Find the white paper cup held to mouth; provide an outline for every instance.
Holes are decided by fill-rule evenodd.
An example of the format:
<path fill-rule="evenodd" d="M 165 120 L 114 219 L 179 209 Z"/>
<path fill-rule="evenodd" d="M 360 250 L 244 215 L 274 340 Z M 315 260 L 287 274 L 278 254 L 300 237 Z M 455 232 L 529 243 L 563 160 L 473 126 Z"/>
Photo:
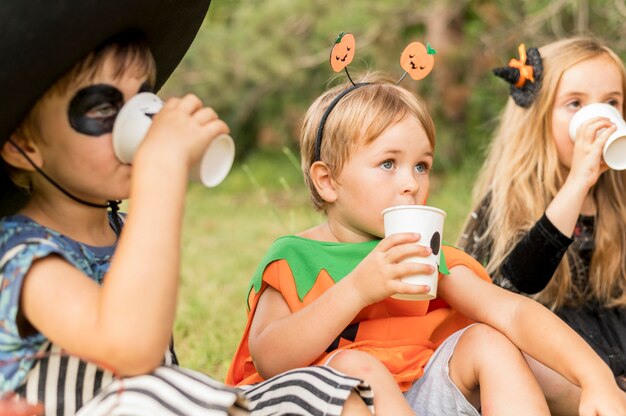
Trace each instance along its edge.
<path fill-rule="evenodd" d="M 616 126 L 616 130 L 608 139 L 603 150 L 603 158 L 606 164 L 611 168 L 615 170 L 621 170 L 626 169 L 626 123 L 619 112 L 614 106 L 604 103 L 596 103 L 585 106 L 576 112 L 570 121 L 569 128 L 570 139 L 575 140 L 577 131 L 581 124 L 590 118 L 603 117 L 610 119 Z"/>
<path fill-rule="evenodd" d="M 132 97 L 120 110 L 115 121 L 112 134 L 114 151 L 118 159 L 124 163 L 132 163 L 135 151 L 144 138 L 152 122 L 152 117 L 162 109 L 163 101 L 153 93 L 143 92 Z M 220 184 L 228 174 L 233 163 L 235 154 L 235 147 L 233 139 L 229 135 L 223 134 L 212 140 L 200 161 L 190 172 L 190 179 L 197 181 L 208 187 L 214 187 Z"/>
<path fill-rule="evenodd" d="M 444 221 L 447 213 L 439 208 L 423 205 L 402 205 L 388 208 L 383 211 L 384 228 L 386 237 L 398 233 L 419 233 L 421 237 L 418 243 L 432 248 L 432 254 L 427 257 L 416 257 L 405 259 L 408 261 L 433 265 L 434 273 L 409 276 L 402 279 L 403 282 L 418 285 L 426 285 L 430 287 L 429 293 L 421 294 L 394 294 L 392 298 L 404 300 L 430 300 L 436 298 L 439 271 L 440 255 Z"/>

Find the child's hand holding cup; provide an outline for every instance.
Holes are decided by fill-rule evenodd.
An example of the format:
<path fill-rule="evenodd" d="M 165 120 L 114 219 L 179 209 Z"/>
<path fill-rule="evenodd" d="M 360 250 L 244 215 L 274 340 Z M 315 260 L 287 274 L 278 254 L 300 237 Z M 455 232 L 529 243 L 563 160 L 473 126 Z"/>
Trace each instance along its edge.
<path fill-rule="evenodd" d="M 611 105 L 604 103 L 595 103 L 583 107 L 575 113 L 570 121 L 569 128 L 570 139 L 575 140 L 577 132 L 582 123 L 592 118 L 599 117 L 604 117 L 609 119 L 616 126 L 616 130 L 607 140 L 603 149 L 603 159 L 610 168 L 616 170 L 621 170 L 626 169 L 626 123 L 617 108 Z"/>
<path fill-rule="evenodd" d="M 432 247 L 432 254 L 427 257 L 411 257 L 404 261 L 408 261 L 432 265 L 435 271 L 430 274 L 420 274 L 406 277 L 402 279 L 403 282 L 418 285 L 426 285 L 431 288 L 426 294 L 394 294 L 392 298 L 404 300 L 428 300 L 436 298 L 439 269 L 441 245 L 444 221 L 446 214 L 443 210 L 433 207 L 422 205 L 402 205 L 388 208 L 383 211 L 385 237 L 398 233 L 416 233 L 420 234 L 419 244 Z"/>
<path fill-rule="evenodd" d="M 145 137 L 148 130 L 152 123 L 152 117 L 162 109 L 163 101 L 153 93 L 142 92 L 129 99 L 120 110 L 115 121 L 112 134 L 114 150 L 117 158 L 124 163 L 131 164 L 136 150 Z M 197 181 L 208 187 L 214 187 L 220 184 L 229 172 L 234 160 L 235 148 L 233 139 L 225 133 L 211 141 L 199 163 L 193 167 L 190 173 L 190 179 Z"/>

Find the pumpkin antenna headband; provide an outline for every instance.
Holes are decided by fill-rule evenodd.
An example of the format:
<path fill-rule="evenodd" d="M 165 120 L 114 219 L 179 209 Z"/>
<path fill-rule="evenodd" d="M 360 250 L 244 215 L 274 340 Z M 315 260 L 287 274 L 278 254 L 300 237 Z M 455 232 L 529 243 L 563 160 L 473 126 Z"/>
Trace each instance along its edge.
<path fill-rule="evenodd" d="M 354 36 L 350 33 L 341 32 L 336 39 L 331 50 L 330 61 L 331 68 L 336 72 L 344 70 L 349 80 L 352 85 L 337 95 L 328 106 L 322 115 L 316 136 L 315 147 L 314 162 L 321 160 L 321 147 L 325 123 L 330 113 L 335 106 L 341 99 L 354 90 L 364 86 L 370 85 L 370 83 L 355 83 L 352 79 L 348 71 L 347 67 L 352 61 L 355 55 L 356 49 L 356 44 Z M 432 71 L 434 64 L 434 56 L 437 52 L 427 42 L 426 46 L 419 42 L 412 42 L 403 51 L 400 58 L 400 63 L 401 67 L 405 72 L 395 84 L 398 85 L 408 73 L 413 80 L 420 80 L 424 78 Z"/>

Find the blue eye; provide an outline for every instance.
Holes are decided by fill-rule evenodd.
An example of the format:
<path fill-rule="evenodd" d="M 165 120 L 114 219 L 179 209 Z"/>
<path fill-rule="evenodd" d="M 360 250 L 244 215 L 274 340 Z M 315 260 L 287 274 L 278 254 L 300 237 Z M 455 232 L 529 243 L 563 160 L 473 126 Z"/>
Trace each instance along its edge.
<path fill-rule="evenodd" d="M 419 173 L 425 173 L 429 170 L 428 169 L 427 165 L 423 163 L 420 163 L 415 166 L 415 170 Z"/>
<path fill-rule="evenodd" d="M 394 162 L 390 160 L 389 160 L 382 162 L 380 165 L 381 168 L 385 170 L 391 170 L 394 166 Z"/>

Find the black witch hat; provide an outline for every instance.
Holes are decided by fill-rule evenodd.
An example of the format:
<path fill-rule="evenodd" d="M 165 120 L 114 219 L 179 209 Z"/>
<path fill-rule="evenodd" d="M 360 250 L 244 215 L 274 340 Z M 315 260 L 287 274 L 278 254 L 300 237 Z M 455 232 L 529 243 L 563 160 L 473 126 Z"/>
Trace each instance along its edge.
<path fill-rule="evenodd" d="M 502 78 L 510 84 L 510 94 L 516 104 L 524 108 L 530 107 L 533 102 L 540 87 L 543 73 L 543 65 L 541 56 L 537 48 L 531 48 L 526 51 L 523 44 L 519 46 L 520 56 L 520 60 L 515 59 L 511 59 L 508 66 L 493 69 L 494 75 Z"/>
<path fill-rule="evenodd" d="M 157 69 L 156 90 L 160 88 L 180 62 L 196 35 L 209 7 L 210 0 L 4 0 L 0 9 L 0 49 L 2 56 L 0 63 L 0 144 L 1 147 L 36 102 L 55 81 L 92 50 L 113 36 L 130 31 L 138 31 L 143 34 L 156 62 Z M 0 215 L 14 212 L 25 199 L 24 195 L 12 184 L 6 172 L 0 170 Z"/>

